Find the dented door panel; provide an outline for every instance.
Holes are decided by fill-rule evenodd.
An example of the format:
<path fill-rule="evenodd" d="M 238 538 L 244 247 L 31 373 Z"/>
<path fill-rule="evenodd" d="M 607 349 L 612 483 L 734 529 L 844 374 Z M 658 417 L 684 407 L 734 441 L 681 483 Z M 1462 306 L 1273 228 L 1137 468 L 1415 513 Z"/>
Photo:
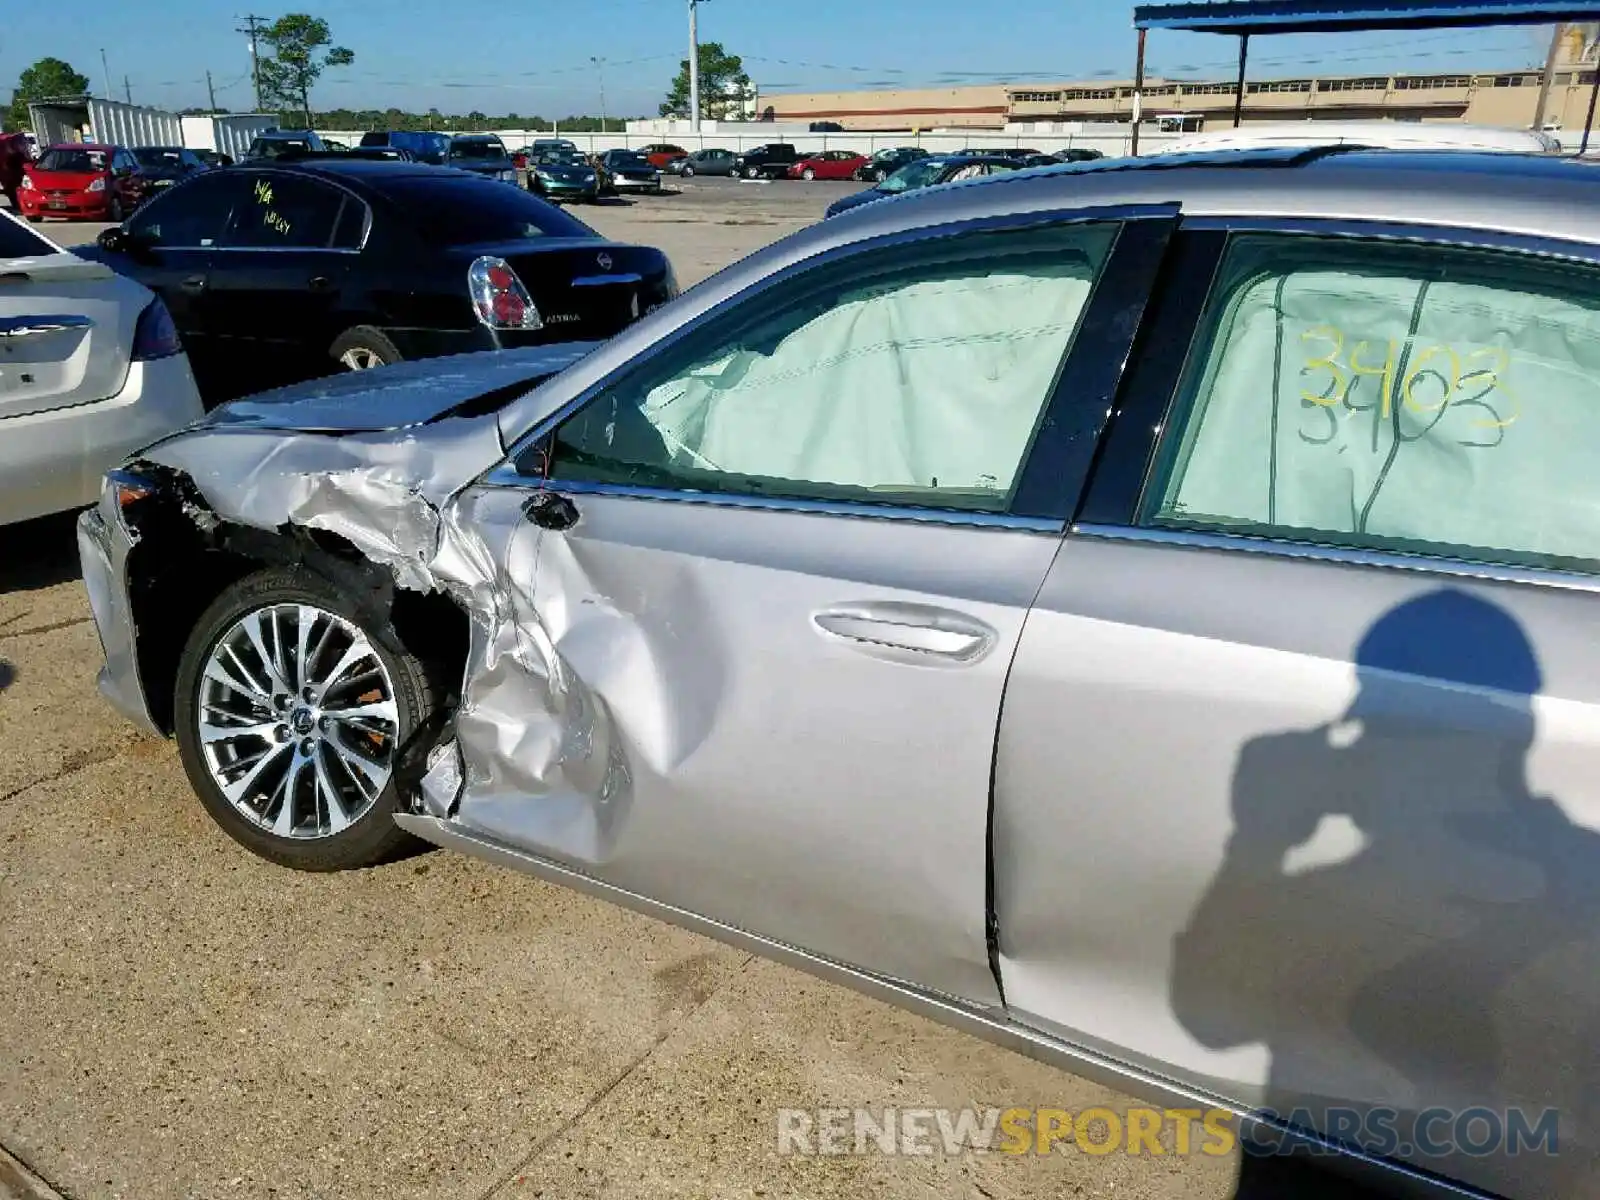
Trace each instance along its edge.
<path fill-rule="evenodd" d="M 1001 694 L 1024 614 L 1055 552 L 1056 536 L 1009 528 L 875 519 L 576 493 L 577 526 L 554 532 L 525 521 L 498 550 L 509 608 L 468 673 L 468 690 L 457 724 L 468 776 L 454 819 L 480 835 L 566 863 L 607 882 L 814 953 L 981 1003 L 998 1004 L 986 943 L 986 831 L 990 772 Z M 476 508 L 496 489 L 462 500 Z"/>

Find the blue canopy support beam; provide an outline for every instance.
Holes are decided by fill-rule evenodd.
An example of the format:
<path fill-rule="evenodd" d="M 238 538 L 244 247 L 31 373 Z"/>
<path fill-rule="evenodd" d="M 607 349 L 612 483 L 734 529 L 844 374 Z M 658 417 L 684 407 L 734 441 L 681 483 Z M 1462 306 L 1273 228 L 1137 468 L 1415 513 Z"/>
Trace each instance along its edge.
<path fill-rule="evenodd" d="M 1463 0 L 1453 3 L 1442 0 L 1182 0 L 1174 3 L 1136 5 L 1133 24 L 1138 34 L 1131 154 L 1138 155 L 1147 32 L 1156 29 L 1224 34 L 1239 37 L 1239 62 L 1233 119 L 1235 128 L 1241 124 L 1249 37 L 1259 34 L 1326 33 L 1361 31 L 1404 31 L 1424 29 L 1554 25 L 1600 21 L 1600 0 Z M 1600 73 L 1596 72 L 1580 154 L 1587 148 L 1600 90 Z"/>
<path fill-rule="evenodd" d="M 1163 29 L 1238 35 L 1464 28 L 1503 25 L 1547 25 L 1600 20 L 1600 0 L 1467 0 L 1451 4 L 1436 0 L 1201 0 L 1183 0 L 1177 3 L 1142 5 L 1134 7 L 1135 29 Z"/>

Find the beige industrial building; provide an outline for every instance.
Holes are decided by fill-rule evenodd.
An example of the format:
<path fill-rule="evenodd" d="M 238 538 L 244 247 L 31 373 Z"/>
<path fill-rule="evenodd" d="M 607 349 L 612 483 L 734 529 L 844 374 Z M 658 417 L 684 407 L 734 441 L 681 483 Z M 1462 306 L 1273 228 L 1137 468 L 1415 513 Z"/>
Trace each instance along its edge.
<path fill-rule="evenodd" d="M 1393 119 L 1411 121 L 1445 121 L 1528 129 L 1535 119 L 1542 69 L 1524 67 L 1502 72 L 1321 76 L 1247 81 L 1241 121 Z M 775 120 L 789 122 L 835 122 L 851 130 L 1001 129 L 1009 124 L 1076 122 L 1129 122 L 1134 109 L 1133 79 L 1010 86 L 1001 84 L 903 91 L 855 91 L 767 96 L 760 105 Z M 1232 122 L 1236 98 L 1235 80 L 1180 81 L 1147 77 L 1142 93 L 1142 119 L 1173 131 L 1191 131 Z M 1591 30 L 1573 25 L 1565 29 L 1544 116 L 1545 128 L 1573 131 L 1583 129 L 1600 48 Z"/>

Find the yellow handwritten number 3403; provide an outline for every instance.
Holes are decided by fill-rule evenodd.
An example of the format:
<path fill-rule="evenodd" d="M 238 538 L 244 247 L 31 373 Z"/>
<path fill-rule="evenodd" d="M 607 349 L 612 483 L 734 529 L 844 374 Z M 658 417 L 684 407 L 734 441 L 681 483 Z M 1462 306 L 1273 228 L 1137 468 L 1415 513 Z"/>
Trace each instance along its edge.
<path fill-rule="evenodd" d="M 1519 418 L 1521 404 L 1505 377 L 1511 366 L 1509 353 L 1501 346 L 1484 346 L 1466 353 L 1464 360 L 1450 345 L 1434 343 L 1414 352 L 1399 390 L 1404 407 L 1418 414 L 1436 413 L 1450 404 L 1484 409 L 1495 418 L 1473 420 L 1472 425 L 1484 428 L 1506 428 Z M 1331 347 L 1327 353 L 1306 358 L 1301 375 L 1319 371 L 1328 372 L 1328 383 L 1320 393 L 1301 389 L 1303 401 L 1328 408 L 1346 402 L 1353 384 L 1361 375 L 1379 378 L 1381 415 L 1386 420 L 1392 412 L 1399 342 L 1388 338 L 1385 358 L 1377 364 L 1363 361 L 1373 343 L 1363 338 L 1351 350 L 1348 367 L 1338 362 L 1347 340 L 1343 331 L 1332 325 L 1319 325 L 1301 333 L 1301 342 L 1326 341 Z M 1441 358 L 1448 364 L 1448 383 L 1436 403 L 1426 404 L 1417 398 L 1418 381 L 1429 377 L 1443 385 L 1444 376 L 1430 364 Z M 1483 399 L 1496 391 L 1512 402 L 1513 414 L 1502 419 Z M 1479 384 L 1477 392 L 1463 398 L 1456 395 L 1461 389 Z M 1479 361 L 1486 365 L 1473 368 Z"/>

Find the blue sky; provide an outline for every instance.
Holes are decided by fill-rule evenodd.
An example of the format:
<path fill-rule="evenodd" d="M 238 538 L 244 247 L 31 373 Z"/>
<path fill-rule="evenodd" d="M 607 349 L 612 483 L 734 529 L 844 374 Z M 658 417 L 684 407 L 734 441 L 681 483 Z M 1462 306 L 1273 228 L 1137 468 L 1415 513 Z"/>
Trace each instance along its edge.
<path fill-rule="evenodd" d="M 589 58 L 602 56 L 607 106 L 610 115 L 653 113 L 687 47 L 686 8 L 679 0 L 517 0 L 510 4 L 424 3 L 419 0 L 308 0 L 283 9 L 259 0 L 254 10 L 268 17 L 306 8 L 330 22 L 336 41 L 356 51 L 353 67 L 330 71 L 313 94 L 313 107 L 389 107 L 553 116 L 599 112 L 599 74 Z M 942 0 L 704 0 L 699 11 L 702 41 L 717 40 L 745 58 L 746 68 L 764 92 L 1127 76 L 1133 64 L 1132 4 L 1068 0 L 1029 5 L 979 5 Z M 126 74 L 135 102 L 176 108 L 206 103 L 204 72 L 212 71 L 219 105 L 241 111 L 250 104 L 248 43 L 234 31 L 246 0 L 166 0 L 160 5 L 122 0 L 72 0 L 62 6 L 14 3 L 0 29 L 0 92 L 8 97 L 21 68 L 47 54 L 65 58 L 105 91 L 100 51 L 104 47 L 118 97 Z M 1430 31 L 1404 35 L 1258 38 L 1252 46 L 1252 77 L 1406 69 L 1444 71 L 1539 64 L 1549 29 L 1502 28 L 1477 31 Z M 1150 69 L 1176 75 L 1231 75 L 1232 39 L 1156 32 L 1150 38 Z"/>

